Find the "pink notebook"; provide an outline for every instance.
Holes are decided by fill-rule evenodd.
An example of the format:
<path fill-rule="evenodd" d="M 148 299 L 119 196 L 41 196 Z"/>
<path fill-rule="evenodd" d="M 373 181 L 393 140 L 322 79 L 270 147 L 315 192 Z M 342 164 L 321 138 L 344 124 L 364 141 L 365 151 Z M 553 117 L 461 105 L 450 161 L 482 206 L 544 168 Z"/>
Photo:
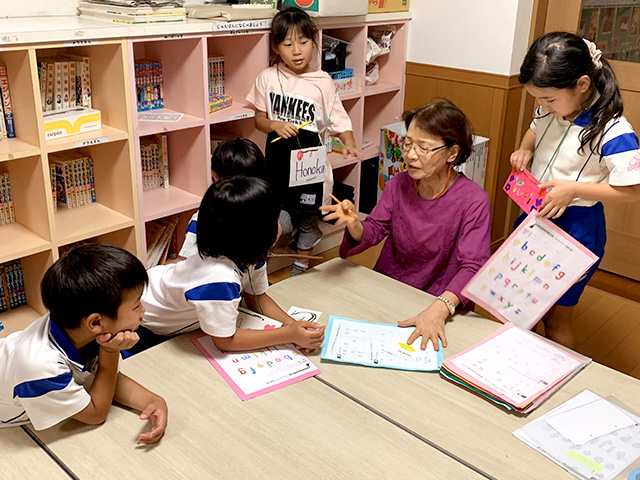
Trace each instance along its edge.
<path fill-rule="evenodd" d="M 223 352 L 214 345 L 210 336 L 204 335 L 192 340 L 196 346 L 223 378 L 243 401 L 262 395 L 321 373 L 310 360 L 292 345 L 288 344 L 277 345 L 258 350 L 245 352 Z"/>

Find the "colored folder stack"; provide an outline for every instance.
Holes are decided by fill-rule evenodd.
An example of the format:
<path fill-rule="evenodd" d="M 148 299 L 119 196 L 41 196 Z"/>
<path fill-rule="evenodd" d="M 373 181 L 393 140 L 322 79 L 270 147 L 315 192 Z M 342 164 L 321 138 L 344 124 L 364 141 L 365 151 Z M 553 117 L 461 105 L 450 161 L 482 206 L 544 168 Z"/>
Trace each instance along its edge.
<path fill-rule="evenodd" d="M 529 331 L 521 329 L 513 324 L 507 323 L 485 339 L 460 353 L 445 360 L 440 371 L 444 377 L 473 391 L 479 395 L 508 409 L 528 414 L 590 362 L 590 359 L 560 346 Z"/>

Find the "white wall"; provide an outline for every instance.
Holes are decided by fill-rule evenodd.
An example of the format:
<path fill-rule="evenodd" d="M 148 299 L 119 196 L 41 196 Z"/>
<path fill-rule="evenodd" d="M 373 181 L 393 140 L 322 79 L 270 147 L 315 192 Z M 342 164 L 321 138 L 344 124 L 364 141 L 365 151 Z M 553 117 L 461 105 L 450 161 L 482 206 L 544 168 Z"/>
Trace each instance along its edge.
<path fill-rule="evenodd" d="M 506 75 L 512 75 L 518 73 L 521 62 L 526 52 L 533 4 L 533 0 L 412 0 L 409 7 L 414 15 L 409 27 L 408 61 Z"/>

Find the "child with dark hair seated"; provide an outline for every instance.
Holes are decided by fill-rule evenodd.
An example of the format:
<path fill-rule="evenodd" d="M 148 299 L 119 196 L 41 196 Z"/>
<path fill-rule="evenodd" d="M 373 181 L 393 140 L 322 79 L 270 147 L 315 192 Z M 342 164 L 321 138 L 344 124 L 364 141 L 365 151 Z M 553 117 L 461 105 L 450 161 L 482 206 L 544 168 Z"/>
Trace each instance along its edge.
<path fill-rule="evenodd" d="M 258 178 L 238 176 L 219 180 L 209 187 L 201 203 L 197 225 L 197 245 L 199 254 L 175 264 L 157 266 L 149 270 L 149 283 L 142 300 L 146 310 L 142 326 L 159 335 L 172 335 L 200 328 L 212 338 L 215 346 L 224 351 L 250 350 L 283 343 L 293 343 L 303 348 L 314 349 L 321 345 L 324 337 L 324 327 L 312 322 L 296 321 L 284 312 L 266 293 L 268 286 L 266 259 L 269 250 L 280 234 L 279 216 L 280 206 L 268 183 Z M 243 298 L 250 309 L 284 323 L 281 328 L 270 330 L 254 330 L 236 329 L 237 310 Z"/>
<path fill-rule="evenodd" d="M 0 340 L 0 427 L 30 423 L 38 430 L 49 428 L 70 417 L 87 424 L 99 424 L 105 421 L 113 401 L 142 412 L 140 419 L 151 419 L 152 431 L 138 435 L 138 444 L 157 443 L 162 436 L 167 424 L 167 406 L 163 398 L 149 391 L 119 371 L 120 352 L 133 346 L 139 339 L 135 332 L 145 312 L 140 300 L 148 275 L 141 262 L 129 252 L 111 245 L 90 243 L 72 249 L 47 270 L 41 284 L 42 303 L 51 311 L 23 330 Z"/>

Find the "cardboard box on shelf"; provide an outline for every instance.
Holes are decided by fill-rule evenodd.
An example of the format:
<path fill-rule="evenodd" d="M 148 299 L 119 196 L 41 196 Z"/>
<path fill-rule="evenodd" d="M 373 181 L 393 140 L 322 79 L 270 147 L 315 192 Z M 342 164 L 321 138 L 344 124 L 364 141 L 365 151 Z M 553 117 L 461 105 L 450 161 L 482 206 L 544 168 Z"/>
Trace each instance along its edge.
<path fill-rule="evenodd" d="M 342 16 L 365 15 L 367 12 L 367 0 L 351 0 L 347 1 L 341 0 L 281 0 L 280 5 L 280 9 L 293 6 L 300 8 L 305 11 L 311 16 Z"/>
<path fill-rule="evenodd" d="M 473 148 L 470 157 L 461 165 L 454 167 L 457 171 L 461 173 L 484 189 L 488 152 L 488 147 L 489 139 L 481 136 L 473 136 Z"/>
<path fill-rule="evenodd" d="M 396 12 L 399 11 L 409 11 L 409 0 L 368 0 L 368 13 Z"/>
<path fill-rule="evenodd" d="M 46 141 L 75 134 L 98 130 L 101 128 L 101 114 L 99 110 L 95 109 L 78 109 L 62 112 L 47 112 L 43 118 Z"/>

